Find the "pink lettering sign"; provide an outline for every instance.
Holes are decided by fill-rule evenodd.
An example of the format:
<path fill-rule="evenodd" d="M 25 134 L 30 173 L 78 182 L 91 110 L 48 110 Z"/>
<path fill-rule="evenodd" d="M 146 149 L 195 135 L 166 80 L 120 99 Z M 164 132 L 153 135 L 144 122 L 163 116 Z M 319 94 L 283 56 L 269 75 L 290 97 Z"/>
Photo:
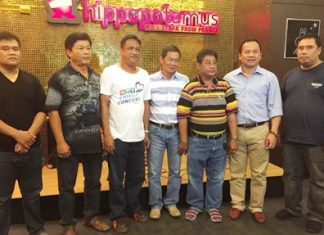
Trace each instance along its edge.
<path fill-rule="evenodd" d="M 124 24 L 138 25 L 138 30 L 149 31 L 182 32 L 191 33 L 203 33 L 214 34 L 219 32 L 219 13 L 203 11 L 188 11 L 184 10 L 178 11 L 170 9 L 170 4 L 167 3 L 163 4 L 161 9 L 138 8 L 138 9 L 119 6 L 114 6 L 104 5 L 101 0 L 97 0 L 93 4 L 88 1 L 90 0 L 81 0 L 82 8 L 82 16 L 83 22 L 92 22 L 99 23 L 103 29 L 109 28 L 110 24 L 113 28 L 118 29 Z M 44 0 L 48 13 L 48 21 L 54 23 L 65 23 L 76 24 L 80 23 L 81 19 L 77 11 L 76 0 Z"/>
<path fill-rule="evenodd" d="M 175 11 L 170 9 L 170 4 L 163 4 L 162 8 L 160 9 L 138 8 L 138 9 L 114 6 L 104 5 L 101 0 L 97 0 L 94 4 L 89 3 L 89 0 L 82 0 L 83 11 L 82 12 L 84 22 L 95 22 L 100 23 L 102 28 L 107 28 L 111 24 L 113 28 L 118 29 L 124 24 L 138 25 L 139 30 L 150 31 L 182 32 L 193 33 L 206 33 L 213 34 L 219 32 L 219 13 L 202 11 L 203 12 L 193 11 Z"/>

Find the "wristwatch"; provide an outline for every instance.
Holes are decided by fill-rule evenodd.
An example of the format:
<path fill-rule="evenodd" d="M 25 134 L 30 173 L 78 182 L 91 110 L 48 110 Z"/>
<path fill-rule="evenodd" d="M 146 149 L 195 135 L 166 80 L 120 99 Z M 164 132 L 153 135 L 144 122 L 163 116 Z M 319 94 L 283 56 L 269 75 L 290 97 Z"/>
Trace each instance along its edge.
<path fill-rule="evenodd" d="M 276 136 L 277 137 L 279 137 L 279 133 L 277 132 L 269 130 L 271 131 L 268 132 Z"/>

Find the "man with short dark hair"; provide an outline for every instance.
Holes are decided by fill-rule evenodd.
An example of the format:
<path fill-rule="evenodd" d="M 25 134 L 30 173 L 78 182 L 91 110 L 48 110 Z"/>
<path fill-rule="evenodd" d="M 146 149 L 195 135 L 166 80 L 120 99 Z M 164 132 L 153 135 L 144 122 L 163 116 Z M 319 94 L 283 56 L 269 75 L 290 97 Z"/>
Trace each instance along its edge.
<path fill-rule="evenodd" d="M 189 80 L 187 76 L 182 74 L 177 71 L 180 61 L 181 54 L 179 49 L 175 45 L 171 45 L 164 48 L 161 54 L 160 61 L 161 67 L 160 71 L 150 75 L 151 83 L 151 100 L 150 105 L 151 111 L 149 132 L 150 130 L 149 167 L 149 205 L 151 206 L 150 219 L 159 219 L 161 215 L 161 209 L 164 205 L 171 217 L 180 217 L 181 214 L 176 205 L 179 199 L 179 192 L 181 184 L 180 168 L 181 162 L 181 158 L 178 153 L 179 136 L 178 135 L 177 104 L 182 90 Z M 168 180 L 167 191 L 164 199 L 162 199 L 161 176 L 162 164 L 165 151 L 167 149 L 169 175 Z"/>
<path fill-rule="evenodd" d="M 250 200 L 249 207 L 250 212 L 257 223 L 265 223 L 266 219 L 263 208 L 267 182 L 266 177 L 267 168 L 269 160 L 269 150 L 274 148 L 277 143 L 278 130 L 282 114 L 282 107 L 279 82 L 276 76 L 271 72 L 259 66 L 262 57 L 261 44 L 255 39 L 247 39 L 242 42 L 239 51 L 240 67 L 225 75 L 224 80 L 228 81 L 233 88 L 239 104 L 237 116 L 238 128 L 238 150 L 229 154 L 230 181 L 230 191 L 232 207 L 229 213 L 229 217 L 234 220 L 239 218 L 245 207 L 246 177 L 248 162 L 251 170 Z"/>
<path fill-rule="evenodd" d="M 109 204 L 111 211 L 111 219 L 113 228 L 118 232 L 123 233 L 127 232 L 128 228 L 124 216 L 125 213 L 136 221 L 141 222 L 147 222 L 147 216 L 140 209 L 140 205 L 139 196 L 144 179 L 144 150 L 148 148 L 149 144 L 149 101 L 151 97 L 150 90 L 150 82 L 148 72 L 137 66 L 140 58 L 141 42 L 136 35 L 125 35 L 121 41 L 120 48 L 120 63 L 105 68 L 101 76 L 101 99 L 101 115 L 104 137 L 104 147 L 109 153 L 108 159 L 109 171 Z"/>
<path fill-rule="evenodd" d="M 100 180 L 102 165 L 102 150 L 99 103 L 99 76 L 94 70 L 89 67 L 91 58 L 91 40 L 88 34 L 76 32 L 68 35 L 65 41 L 65 48 L 69 61 L 67 65 L 52 76 L 49 81 L 49 88 L 46 101 L 46 107 L 49 112 L 49 121 L 56 143 L 56 148 L 58 159 L 57 164 L 59 188 L 59 209 L 62 221 L 64 235 L 72 235 L 76 234 L 75 229 L 76 222 L 73 218 L 74 212 L 74 188 L 78 171 L 79 161 L 83 166 L 83 170 L 85 179 L 84 184 L 84 207 L 83 211 L 85 219 L 85 225 L 93 228 L 98 231 L 108 231 L 109 225 L 98 217 L 100 210 Z"/>
<path fill-rule="evenodd" d="M 309 188 L 309 192 L 307 200 L 307 212 L 306 231 L 313 233 L 320 233 L 322 229 L 324 221 L 324 147 L 323 149 L 324 140 L 324 64 L 319 57 L 322 50 L 320 38 L 316 35 L 308 35 L 306 34 L 299 39 L 297 43 L 297 59 L 300 66 L 293 69 L 286 74 L 282 84 L 282 94 L 284 105 L 283 127 L 284 133 L 284 161 L 283 166 L 284 170 L 285 208 L 281 210 L 276 214 L 276 218 L 280 220 L 302 216 L 301 208 L 302 210 L 301 202 L 304 177 L 307 171 L 310 177 Z"/>
<path fill-rule="evenodd" d="M 42 87 L 38 80 L 35 76 L 20 69 L 19 66 L 21 56 L 20 51 L 20 39 L 15 35 L 8 32 L 0 32 L 0 101 L 1 105 L 0 112 L 0 235 L 8 235 L 11 216 L 11 196 L 17 179 L 21 191 L 23 204 L 23 210 L 28 232 L 32 235 L 48 234 L 44 230 L 44 223 L 41 217 L 40 204 L 40 193 L 42 189 L 42 159 L 40 146 L 40 142 L 38 134 L 46 118 L 44 105 L 45 103 L 45 95 Z"/>
<path fill-rule="evenodd" d="M 187 193 L 186 198 L 190 207 L 185 214 L 185 220 L 194 221 L 197 217 L 205 208 L 209 215 L 212 222 L 218 223 L 222 221 L 221 206 L 222 202 L 224 177 L 226 162 L 227 145 L 226 136 L 226 131 L 228 128 L 230 133 L 229 144 L 230 151 L 234 151 L 237 147 L 237 133 L 236 120 L 237 102 L 233 90 L 227 82 L 216 77 L 218 56 L 215 50 L 209 49 L 203 49 L 197 55 L 197 64 L 198 74 L 195 79 L 187 84 L 182 91 L 177 108 L 177 113 L 179 125 L 179 135 L 180 137 L 179 150 L 180 155 L 185 153 L 187 149 L 187 139 L 189 134 L 189 145 L 187 165 L 188 181 Z M 205 169 L 207 177 L 205 200 L 204 198 L 203 177 Z"/>

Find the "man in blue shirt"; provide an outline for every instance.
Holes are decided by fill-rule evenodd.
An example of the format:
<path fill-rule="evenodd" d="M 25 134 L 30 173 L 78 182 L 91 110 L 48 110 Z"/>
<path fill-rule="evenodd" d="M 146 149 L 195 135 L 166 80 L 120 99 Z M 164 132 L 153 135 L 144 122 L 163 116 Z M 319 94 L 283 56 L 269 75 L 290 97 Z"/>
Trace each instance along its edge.
<path fill-rule="evenodd" d="M 160 210 L 164 205 L 168 210 L 170 216 L 175 217 L 182 216 L 176 206 L 178 202 L 181 183 L 180 168 L 181 159 L 178 153 L 179 135 L 178 137 L 177 103 L 180 97 L 180 94 L 183 88 L 189 81 L 188 77 L 178 72 L 177 71 L 181 55 L 180 51 L 176 46 L 172 45 L 163 49 L 160 58 L 161 70 L 151 75 L 150 74 L 151 84 L 151 101 L 150 106 L 151 110 L 150 123 L 150 137 L 151 143 L 149 151 L 149 188 L 150 192 L 149 203 L 151 207 L 150 219 L 160 219 Z M 162 199 L 161 180 L 160 182 L 162 164 L 165 151 L 167 149 L 168 158 L 169 176 L 168 181 L 167 192 L 164 199 Z"/>
<path fill-rule="evenodd" d="M 254 39 L 249 39 L 242 42 L 239 52 L 239 58 L 241 65 L 239 68 L 225 75 L 224 79 L 230 83 L 234 90 L 238 101 L 239 110 L 237 115 L 238 131 L 238 149 L 230 154 L 229 163 L 231 177 L 230 182 L 230 189 L 232 208 L 229 212 L 229 217 L 234 220 L 239 218 L 245 208 L 246 172 L 248 161 L 249 161 L 251 173 L 251 193 L 249 209 L 257 223 L 264 223 L 266 219 L 263 211 L 264 197 L 266 190 L 266 172 L 269 160 L 269 150 L 274 148 L 277 143 L 278 128 L 281 120 L 282 112 L 282 107 L 279 83 L 276 76 L 269 71 L 260 67 L 259 64 L 262 55 L 260 43 Z"/>

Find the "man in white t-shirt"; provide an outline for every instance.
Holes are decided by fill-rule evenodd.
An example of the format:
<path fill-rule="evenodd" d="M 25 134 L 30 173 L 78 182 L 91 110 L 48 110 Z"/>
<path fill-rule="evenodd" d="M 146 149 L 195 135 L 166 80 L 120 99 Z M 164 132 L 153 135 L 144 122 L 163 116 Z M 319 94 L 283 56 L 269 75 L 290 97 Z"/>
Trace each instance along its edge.
<path fill-rule="evenodd" d="M 144 179 L 144 150 L 149 146 L 149 138 L 148 134 L 149 118 L 150 82 L 148 72 L 137 66 L 140 58 L 141 42 L 136 35 L 127 35 L 121 40 L 120 47 L 120 63 L 105 68 L 101 76 L 101 114 L 104 137 L 104 147 L 109 154 L 108 160 L 109 166 L 109 202 L 111 213 L 112 226 L 117 232 L 124 233 L 128 230 L 124 217 L 124 212 L 138 222 L 147 222 L 147 216 L 140 211 L 139 196 Z"/>

